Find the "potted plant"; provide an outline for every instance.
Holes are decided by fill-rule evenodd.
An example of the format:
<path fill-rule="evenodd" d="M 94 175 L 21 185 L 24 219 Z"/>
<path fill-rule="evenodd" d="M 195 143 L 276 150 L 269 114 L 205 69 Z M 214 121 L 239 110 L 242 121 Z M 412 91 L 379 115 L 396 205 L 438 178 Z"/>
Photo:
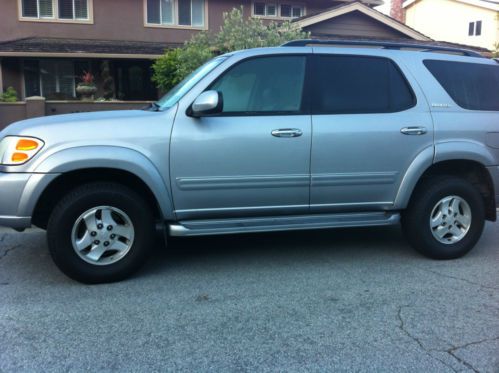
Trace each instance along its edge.
<path fill-rule="evenodd" d="M 97 89 L 97 88 L 94 82 L 94 76 L 89 72 L 84 72 L 84 73 L 81 77 L 81 82 L 79 83 L 78 84 L 76 88 L 76 92 L 81 96 L 82 100 L 88 101 L 93 100 L 94 96 L 92 96 L 96 93 Z"/>

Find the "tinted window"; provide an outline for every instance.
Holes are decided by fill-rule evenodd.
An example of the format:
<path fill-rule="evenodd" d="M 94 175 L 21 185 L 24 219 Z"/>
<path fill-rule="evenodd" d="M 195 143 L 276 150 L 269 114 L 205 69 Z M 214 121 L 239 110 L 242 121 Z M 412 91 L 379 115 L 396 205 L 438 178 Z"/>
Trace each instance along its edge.
<path fill-rule="evenodd" d="M 499 83 L 499 65 L 491 65 L 450 61 L 426 60 L 424 64 L 455 102 L 463 108 L 471 110 L 484 110 L 499 111 L 499 95 L 498 91 Z"/>
<path fill-rule="evenodd" d="M 261 114 L 268 113 L 300 113 L 302 105 L 302 96 L 305 74 L 306 56 L 273 56 L 246 60 L 233 67 L 211 86 L 211 89 L 221 92 L 223 96 L 223 113 L 229 113 Z"/>
<path fill-rule="evenodd" d="M 402 111 L 411 107 L 415 104 L 415 98 L 405 79 L 399 70 L 391 60 L 384 58 L 356 56 L 329 56 L 323 55 L 317 57 L 317 63 L 314 70 L 315 78 L 314 90 L 315 95 L 313 99 L 314 113 L 321 114 L 348 113 L 381 113 Z"/>

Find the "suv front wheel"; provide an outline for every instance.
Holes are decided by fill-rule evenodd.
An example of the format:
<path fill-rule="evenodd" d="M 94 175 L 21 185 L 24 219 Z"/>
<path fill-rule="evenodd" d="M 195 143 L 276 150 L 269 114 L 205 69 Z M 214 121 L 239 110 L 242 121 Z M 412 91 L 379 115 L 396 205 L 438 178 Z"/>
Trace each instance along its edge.
<path fill-rule="evenodd" d="M 402 226 L 405 234 L 410 244 L 423 255 L 436 259 L 454 259 L 463 256 L 473 248 L 481 236 L 484 227 L 485 217 L 485 212 L 483 199 L 476 187 L 466 180 L 452 176 L 428 178 L 419 185 L 407 209 L 402 215 Z"/>
<path fill-rule="evenodd" d="M 102 283 L 122 280 L 136 271 L 145 261 L 154 236 L 154 220 L 147 201 L 131 189 L 119 184 L 109 183 L 90 183 L 82 186 L 72 191 L 62 198 L 55 208 L 49 220 L 47 232 L 49 251 L 56 265 L 68 276 L 83 283 Z"/>

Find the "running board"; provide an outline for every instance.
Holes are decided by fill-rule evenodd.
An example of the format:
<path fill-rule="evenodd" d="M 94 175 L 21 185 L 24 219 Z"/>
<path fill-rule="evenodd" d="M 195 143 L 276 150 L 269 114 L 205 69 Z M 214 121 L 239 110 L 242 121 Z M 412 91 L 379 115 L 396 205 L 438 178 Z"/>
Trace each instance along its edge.
<path fill-rule="evenodd" d="M 222 220 L 218 219 L 200 220 L 187 220 L 169 225 L 169 232 L 171 236 L 195 236 L 263 232 L 294 230 L 322 229 L 348 227 L 381 226 L 397 224 L 400 220 L 400 213 L 378 212 L 360 213 L 356 213 L 331 214 L 323 215 L 312 215 L 292 216 L 226 219 Z"/>

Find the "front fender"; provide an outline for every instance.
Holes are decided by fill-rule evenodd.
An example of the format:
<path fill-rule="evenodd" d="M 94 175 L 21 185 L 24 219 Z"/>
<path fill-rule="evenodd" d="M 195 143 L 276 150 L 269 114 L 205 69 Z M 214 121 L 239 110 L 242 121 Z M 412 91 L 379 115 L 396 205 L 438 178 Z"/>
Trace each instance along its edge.
<path fill-rule="evenodd" d="M 155 166 L 144 154 L 132 149 L 116 146 L 79 146 L 65 149 L 54 153 L 43 159 L 33 170 L 34 173 L 41 174 L 60 174 L 83 169 L 96 168 L 106 168 L 122 170 L 133 174 L 142 180 L 149 188 L 155 197 L 159 206 L 164 219 L 169 220 L 174 220 L 173 206 L 169 186 L 169 180 L 164 180 L 159 171 Z M 40 196 L 41 190 L 38 194 L 34 185 L 30 190 L 30 195 L 23 196 L 22 206 L 23 210 L 28 211 L 33 209 L 37 201 L 29 196 Z M 47 186 L 42 183 L 39 187 L 44 188 Z"/>

